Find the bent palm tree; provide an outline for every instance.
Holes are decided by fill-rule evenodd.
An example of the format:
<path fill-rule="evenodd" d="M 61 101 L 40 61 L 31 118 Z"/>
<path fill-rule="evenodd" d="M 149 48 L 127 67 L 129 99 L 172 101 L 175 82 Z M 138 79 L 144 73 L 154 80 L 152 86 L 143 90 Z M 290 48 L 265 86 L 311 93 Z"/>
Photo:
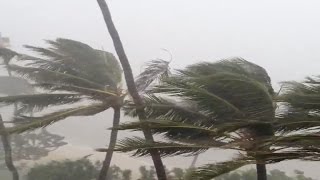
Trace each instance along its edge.
<path fill-rule="evenodd" d="M 96 0 L 99 6 L 101 11 L 110 35 L 113 41 L 113 43 L 123 69 L 126 82 L 128 89 L 133 101 L 138 108 L 137 109 L 138 116 L 140 121 L 145 121 L 146 117 L 143 107 L 144 103 L 141 97 L 135 84 L 133 75 L 131 67 L 123 46 L 118 32 L 113 22 L 109 8 L 105 0 Z M 165 180 L 167 179 L 164 165 L 157 149 L 150 149 L 149 152 L 151 156 L 156 170 L 157 176 L 159 180 Z M 153 143 L 154 140 L 151 132 L 146 125 L 142 130 L 145 138 L 149 143 Z"/>
<path fill-rule="evenodd" d="M 122 71 L 115 57 L 110 53 L 94 49 L 87 45 L 76 41 L 65 39 L 58 39 L 55 41 L 47 41 L 51 48 L 46 48 L 27 46 L 27 48 L 39 53 L 43 58 L 34 57 L 23 55 L 19 56 L 20 60 L 25 62 L 25 66 L 8 65 L 8 69 L 26 78 L 36 82 L 35 86 L 39 88 L 44 89 L 46 93 L 27 95 L 1 97 L 0 101 L 7 104 L 18 103 L 20 112 L 35 111 L 40 111 L 50 106 L 67 105 L 70 107 L 37 117 L 19 116 L 15 118 L 16 121 L 23 122 L 21 125 L 7 129 L 8 133 L 19 133 L 41 127 L 44 127 L 71 116 L 87 116 L 96 114 L 104 111 L 112 107 L 114 111 L 113 126 L 118 126 L 120 118 L 120 109 L 122 105 L 124 95 L 120 86 Z M 106 156 L 101 173 L 103 174 L 107 172 L 111 161 L 113 150 L 117 137 L 117 130 L 112 130 L 109 145 L 109 150 Z M 80 105 L 84 100 L 88 105 Z"/>
<path fill-rule="evenodd" d="M 146 123 L 155 133 L 163 134 L 173 141 L 149 143 L 140 138 L 129 138 L 120 142 L 116 148 L 117 151 L 127 152 L 137 150 L 133 155 L 146 156 L 149 149 L 158 149 L 163 156 L 182 155 L 180 154 L 195 155 L 212 148 L 233 149 L 242 152 L 237 159 L 217 164 L 209 164 L 196 170 L 193 174 L 193 179 L 210 179 L 247 164 L 256 164 L 257 168 L 258 179 L 263 180 L 267 179 L 265 164 L 278 162 L 286 159 L 307 158 L 313 156 L 307 152 L 290 151 L 287 145 L 295 136 L 287 136 L 282 130 L 285 125 L 278 122 L 279 117 L 284 122 L 285 118 L 276 116 L 276 105 L 273 100 L 275 95 L 272 88 L 269 77 L 263 68 L 247 61 L 240 59 L 233 59 L 212 63 L 203 63 L 192 65 L 163 81 L 159 86 L 155 87 L 145 99 L 146 105 L 145 110 L 149 119 Z M 144 124 L 137 122 L 121 125 L 119 129 L 129 129 L 140 130 Z M 136 110 L 134 106 L 129 106 L 127 110 L 128 115 L 136 116 Z"/>
<path fill-rule="evenodd" d="M 47 41 L 52 47 L 47 49 L 29 46 L 26 47 L 40 53 L 46 59 L 28 56 L 24 55 L 20 55 L 20 59 L 26 61 L 28 67 L 12 66 L 8 67 L 15 72 L 36 82 L 35 86 L 51 92 L 47 94 L 37 94 L 30 96 L 11 96 L 0 98 L 0 102 L 10 103 L 19 102 L 19 111 L 23 112 L 27 111 L 40 110 L 48 106 L 63 105 L 78 106 L 78 108 L 73 107 L 69 109 L 51 113 L 43 116 L 35 118 L 24 116 L 17 117 L 16 120 L 27 122 L 18 127 L 9 129 L 9 133 L 21 132 L 34 129 L 34 128 L 43 127 L 70 116 L 82 116 L 93 115 L 109 108 L 114 108 L 114 114 L 113 127 L 118 127 L 120 118 L 120 109 L 127 94 L 123 92 L 120 86 L 121 76 L 121 70 L 117 61 L 112 54 L 94 49 L 80 42 L 64 39 L 58 39 L 55 41 Z M 141 80 L 148 78 L 147 86 L 145 85 L 138 89 L 142 92 L 155 80 L 168 74 L 168 62 L 160 60 L 154 60 L 149 66 L 137 79 L 138 84 L 146 83 Z M 102 180 L 106 179 L 107 173 L 110 166 L 113 150 L 117 139 L 118 129 L 112 129 L 110 139 L 108 150 L 99 177 Z M 79 106 L 80 101 L 87 100 L 92 104 L 88 106 Z M 149 69 L 157 69 L 156 74 Z"/>

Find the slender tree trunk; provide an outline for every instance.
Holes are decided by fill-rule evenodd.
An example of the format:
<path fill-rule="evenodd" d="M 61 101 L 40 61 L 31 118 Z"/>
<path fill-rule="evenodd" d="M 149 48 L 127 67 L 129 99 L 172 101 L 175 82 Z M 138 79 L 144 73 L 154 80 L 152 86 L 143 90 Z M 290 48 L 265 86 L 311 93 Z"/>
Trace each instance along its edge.
<path fill-rule="evenodd" d="M 99 180 L 106 180 L 108 171 L 109 171 L 110 165 L 112 158 L 113 154 L 117 139 L 118 131 L 117 129 L 112 129 L 109 143 L 108 150 L 106 154 L 105 159 L 102 165 L 98 179 Z M 113 128 L 115 128 L 119 126 L 121 110 L 120 111 L 120 107 L 116 107 L 117 108 L 114 108 L 113 124 Z"/>
<path fill-rule="evenodd" d="M 12 179 L 15 180 L 19 180 L 19 175 L 17 170 L 13 163 L 12 156 L 12 152 L 10 143 L 8 134 L 6 133 L 5 128 L 1 115 L 0 116 L 0 131 L 2 131 L 1 134 L 1 138 L 4 149 L 5 155 L 5 162 L 8 169 L 12 174 Z"/>
<path fill-rule="evenodd" d="M 189 169 L 193 169 L 194 168 L 199 156 L 199 154 L 198 154 L 196 155 L 195 155 L 190 166 L 189 165 Z"/>
<path fill-rule="evenodd" d="M 137 108 L 137 113 L 140 121 L 144 121 L 146 118 L 144 110 L 144 105 L 142 100 L 138 92 L 135 84 L 133 75 L 131 67 L 123 47 L 121 40 L 113 22 L 108 6 L 105 0 L 97 0 L 98 3 L 101 10 L 107 27 L 110 35 L 113 41 L 114 46 L 118 56 L 123 69 L 126 82 L 129 92 Z M 164 166 L 158 150 L 154 149 L 149 151 L 151 155 L 157 174 L 158 180 L 165 180 L 167 179 Z M 151 143 L 155 141 L 154 140 L 151 131 L 146 127 L 143 128 L 143 133 L 147 142 Z"/>
<path fill-rule="evenodd" d="M 258 163 L 256 164 L 257 176 L 257 180 L 267 180 L 267 176 L 266 165 L 264 164 Z"/>

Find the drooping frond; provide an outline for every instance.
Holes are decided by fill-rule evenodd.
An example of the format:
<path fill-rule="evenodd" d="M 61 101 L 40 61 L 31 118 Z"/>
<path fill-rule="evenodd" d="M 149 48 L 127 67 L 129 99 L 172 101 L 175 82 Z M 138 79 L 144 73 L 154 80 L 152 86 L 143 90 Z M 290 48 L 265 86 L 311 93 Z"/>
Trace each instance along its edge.
<path fill-rule="evenodd" d="M 179 100 L 179 101 L 162 97 L 157 96 L 153 94 L 145 94 L 143 98 L 145 105 L 145 111 L 148 118 L 153 119 L 164 119 L 171 120 L 177 122 L 188 122 L 192 123 L 212 121 L 211 117 L 206 114 L 198 109 L 196 103 L 192 102 L 193 101 Z M 134 117 L 137 115 L 135 106 L 131 103 L 124 107 L 126 115 L 129 115 Z"/>
<path fill-rule="evenodd" d="M 78 93 L 83 95 L 87 95 L 90 99 L 91 98 L 99 100 L 104 99 L 107 97 L 114 96 L 118 96 L 116 93 L 116 92 L 106 90 L 102 90 L 90 88 L 83 87 L 77 86 L 60 84 L 48 83 L 39 83 L 33 85 L 40 88 L 43 88 L 50 91 L 64 91 Z"/>
<path fill-rule="evenodd" d="M 224 139 L 232 137 L 229 133 L 235 132 L 240 129 L 244 129 L 251 126 L 260 125 L 268 122 L 252 121 L 248 120 L 244 121 L 225 123 L 209 126 L 201 125 L 200 123 L 196 124 L 192 124 L 184 122 L 177 122 L 166 120 L 157 119 L 155 120 L 149 120 L 142 122 L 135 122 L 125 123 L 114 129 L 123 130 L 129 130 L 138 131 L 145 127 L 151 129 L 153 133 L 158 134 L 164 134 L 168 138 L 175 140 L 192 143 L 200 143 L 199 141 L 204 139 L 208 140 L 207 144 L 214 144 L 218 147 L 222 147 L 226 143 L 218 143 L 219 139 L 223 138 Z M 233 141 L 238 140 L 233 137 Z"/>
<path fill-rule="evenodd" d="M 294 108 L 288 107 L 287 106 L 287 110 L 283 113 L 285 114 L 279 114 L 279 115 L 276 119 L 274 125 L 274 127 L 277 132 L 288 133 L 296 131 L 305 130 L 309 129 L 310 128 L 314 129 L 315 128 L 320 128 L 320 115 L 316 114 L 310 114 L 308 111 L 304 110 L 298 110 Z"/>
<path fill-rule="evenodd" d="M 180 155 L 193 156 L 202 152 L 206 151 L 206 150 L 211 147 L 207 145 L 201 145 L 185 144 L 170 142 L 161 142 L 159 141 L 151 143 L 147 142 L 146 141 L 145 139 L 137 137 L 133 137 L 135 138 L 127 138 L 123 140 L 120 141 L 117 145 L 114 150 L 116 151 L 125 152 L 130 152 L 135 151 L 132 156 L 137 156 L 139 157 L 146 156 L 150 155 L 149 151 L 154 149 L 158 150 L 158 151 L 162 157 L 175 156 Z M 97 149 L 97 151 L 104 152 L 108 151 L 106 150 L 108 149 L 99 148 L 101 149 Z"/>
<path fill-rule="evenodd" d="M 30 131 L 39 128 L 43 128 L 54 123 L 64 119 L 71 116 L 88 116 L 96 114 L 105 110 L 109 108 L 109 107 L 103 104 L 98 104 L 94 105 L 84 106 L 74 108 L 70 108 L 68 109 L 55 112 L 38 117 L 19 116 L 14 119 L 14 122 L 24 122 L 12 128 L 7 128 L 7 130 L 6 130 L 9 134 L 20 133 L 27 131 Z"/>
<path fill-rule="evenodd" d="M 47 42 L 50 46 L 49 48 L 45 48 L 30 46 L 26 46 L 27 48 L 37 52 L 42 55 L 46 59 L 35 59 L 32 63 L 32 65 L 46 69 L 52 68 L 57 70 L 64 71 L 63 73 L 67 73 L 71 75 L 78 76 L 80 77 L 104 86 L 110 86 L 115 88 L 121 80 L 121 76 L 122 72 L 119 64 L 115 57 L 110 53 L 103 51 L 94 49 L 86 44 L 77 41 L 66 39 L 60 38 L 54 41 L 48 40 Z"/>
<path fill-rule="evenodd" d="M 304 109 L 312 111 L 319 111 L 320 107 L 320 81 L 318 78 L 314 78 L 308 77 L 306 81 L 304 83 L 294 82 L 296 81 L 288 82 L 283 82 L 284 92 L 281 99 L 285 101 L 286 102 L 287 102 L 294 108 Z"/>
<path fill-rule="evenodd" d="M 246 160 L 239 159 L 235 159 L 231 161 L 222 162 L 214 164 L 208 164 L 197 168 L 189 174 L 187 178 L 190 180 L 207 180 L 215 178 L 219 176 L 237 169 L 245 165 L 253 163 L 253 162 Z"/>
<path fill-rule="evenodd" d="M 91 81 L 80 77 L 57 71 L 53 71 L 46 69 L 37 68 L 31 67 L 25 67 L 13 65 L 9 66 L 9 69 L 22 76 L 40 83 L 56 83 L 67 84 L 84 87 L 94 88 L 99 89 L 103 89 L 104 87 L 103 85 L 95 83 L 94 81 Z"/>
<path fill-rule="evenodd" d="M 244 76 L 250 77 L 260 82 L 266 86 L 269 91 L 269 93 L 273 94 L 273 91 L 270 78 L 268 74 L 265 69 L 255 64 L 245 60 L 241 58 L 233 58 L 229 59 L 225 59 L 214 63 L 204 62 L 191 65 L 186 68 L 186 71 L 192 72 L 204 76 L 210 75 L 223 72 L 231 72 Z"/>
<path fill-rule="evenodd" d="M 146 67 L 142 73 L 140 73 L 135 82 L 137 87 L 138 91 L 144 91 L 149 85 L 158 80 L 161 84 L 161 80 L 168 77 L 170 74 L 169 64 L 170 62 L 159 59 L 155 60 L 153 60 L 147 63 Z"/>
<path fill-rule="evenodd" d="M 77 94 L 72 94 L 65 93 L 61 94 L 38 94 L 24 95 L 10 96 L 0 97 L 0 104 L 8 104 L 6 105 L 17 103 L 19 108 L 20 113 L 21 112 L 34 111 L 39 111 L 46 107 L 59 105 L 70 104 L 78 102 L 83 99 Z"/>

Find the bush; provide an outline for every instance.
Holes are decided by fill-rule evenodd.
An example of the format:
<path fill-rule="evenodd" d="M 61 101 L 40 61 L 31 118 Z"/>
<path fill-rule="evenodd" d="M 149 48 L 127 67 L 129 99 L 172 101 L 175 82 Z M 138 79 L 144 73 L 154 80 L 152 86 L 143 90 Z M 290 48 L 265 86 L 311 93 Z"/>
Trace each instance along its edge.
<path fill-rule="evenodd" d="M 31 168 L 28 174 L 27 175 L 27 180 L 91 180 L 96 178 L 99 172 L 98 167 L 88 160 L 86 159 L 81 159 L 79 160 L 73 161 L 69 160 L 59 161 L 53 161 L 47 164 L 41 165 L 36 165 L 35 167 Z"/>

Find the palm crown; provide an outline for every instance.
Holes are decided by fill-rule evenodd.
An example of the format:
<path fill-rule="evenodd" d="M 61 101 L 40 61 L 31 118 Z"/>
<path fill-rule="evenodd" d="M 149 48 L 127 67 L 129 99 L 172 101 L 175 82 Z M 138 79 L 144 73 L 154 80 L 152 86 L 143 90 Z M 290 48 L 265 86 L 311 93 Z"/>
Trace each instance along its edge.
<path fill-rule="evenodd" d="M 121 95 L 120 87 L 122 70 L 114 56 L 110 53 L 94 49 L 87 45 L 80 42 L 67 39 L 58 39 L 55 41 L 46 41 L 51 46 L 48 48 L 44 48 L 29 46 L 25 47 L 39 53 L 42 57 L 36 57 L 25 55 L 19 55 L 18 60 L 23 61 L 24 66 L 14 65 L 8 65 L 8 68 L 15 73 L 33 81 L 35 86 L 44 90 L 44 93 L 29 95 L 0 97 L 0 101 L 7 104 L 14 103 L 19 103 L 19 111 L 21 112 L 42 110 L 47 107 L 68 104 L 70 108 L 56 111 L 37 117 L 18 116 L 14 119 L 29 123 L 7 130 L 12 133 L 17 132 L 22 132 L 26 130 L 30 130 L 34 128 L 43 127 L 70 116 L 88 115 L 92 115 L 105 110 L 116 105 L 114 103 L 120 103 L 119 99 Z M 90 104 L 83 106 L 80 102 L 86 99 Z"/>
<path fill-rule="evenodd" d="M 158 134 L 163 134 L 165 138 L 169 138 L 170 142 L 160 141 L 151 144 L 138 137 L 123 139 L 115 149 L 124 152 L 135 151 L 134 155 L 141 156 L 148 155 L 148 150 L 157 148 L 163 156 L 183 155 L 194 155 L 213 148 L 233 149 L 242 152 L 236 160 L 215 164 L 210 164 L 200 168 L 194 172 L 194 178 L 208 179 L 237 168 L 246 164 L 257 163 L 262 164 L 273 163 L 288 159 L 311 159 L 315 154 L 299 149 L 289 149 L 293 139 L 297 140 L 301 138 L 296 128 L 284 129 L 291 118 L 289 109 L 283 108 L 278 108 L 277 95 L 273 90 L 270 79 L 266 71 L 262 67 L 241 59 L 237 58 L 211 63 L 201 63 L 189 66 L 183 70 L 178 70 L 176 74 L 164 79 L 159 85 L 149 91 L 149 95 L 145 96 L 146 107 L 145 108 L 149 121 L 144 123 L 136 122 L 121 125 L 119 129 L 128 129 L 139 130 L 146 125 Z M 128 115 L 136 116 L 135 106 L 128 106 L 126 110 Z M 302 119 L 296 118 L 297 121 Z"/>

